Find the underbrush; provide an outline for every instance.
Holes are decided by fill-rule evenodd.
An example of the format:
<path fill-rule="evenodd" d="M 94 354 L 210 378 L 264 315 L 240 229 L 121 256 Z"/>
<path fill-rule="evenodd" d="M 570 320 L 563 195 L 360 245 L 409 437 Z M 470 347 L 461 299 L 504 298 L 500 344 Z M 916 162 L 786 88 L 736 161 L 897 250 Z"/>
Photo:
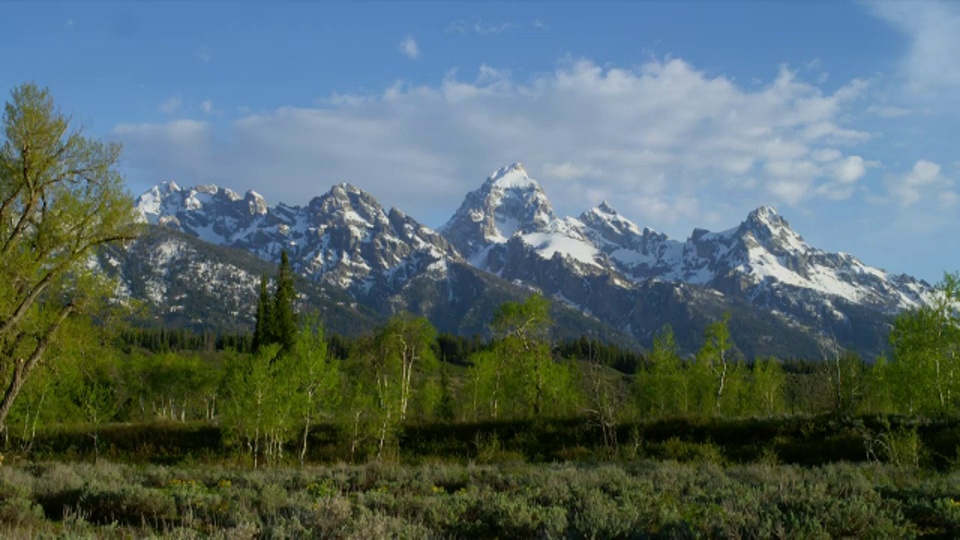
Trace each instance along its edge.
<path fill-rule="evenodd" d="M 177 537 L 250 538 L 323 537 L 346 538 L 413 537 L 678 538 L 960 537 L 960 427 L 955 419 L 916 419 L 889 416 L 841 418 L 828 416 L 725 420 L 673 419 L 620 425 L 613 444 L 604 444 L 597 428 L 579 419 L 408 426 L 379 461 L 369 451 L 347 454 L 335 426 L 322 426 L 313 433 L 306 467 L 297 465 L 294 451 L 285 460 L 254 470 L 243 448 L 225 447 L 216 426 L 202 423 L 113 424 L 101 428 L 99 462 L 83 426 L 53 428 L 38 434 L 28 453 L 8 452 L 0 469 L 0 538 L 84 538 Z M 362 464 L 344 463 L 351 455 Z"/>
<path fill-rule="evenodd" d="M 931 535 L 950 538 L 960 535 L 960 472 L 936 475 L 888 464 L 835 464 L 811 468 L 763 463 L 729 466 L 642 460 L 623 464 L 525 464 L 483 465 L 428 464 L 417 466 L 375 464 L 253 470 L 227 467 L 64 463 L 48 462 L 0 468 L 0 535 L 10 538 L 66 537 L 210 537 L 219 538 L 326 537 L 349 538 L 406 537 L 488 538 L 493 537 L 593 538 L 661 537 L 665 538 L 716 537 L 792 538 L 801 537 L 905 537 Z"/>
<path fill-rule="evenodd" d="M 465 423 L 417 424 L 405 426 L 379 456 L 381 460 L 413 464 L 435 461 L 450 463 L 546 463 L 571 461 L 594 463 L 628 461 L 642 457 L 700 463 L 739 464 L 762 462 L 815 466 L 841 462 L 887 462 L 946 471 L 960 464 L 960 419 L 887 416 L 838 417 L 826 415 L 770 418 L 714 419 L 680 418 L 621 423 L 614 433 L 615 444 L 606 444 L 598 426 L 579 418 Z M 99 428 L 99 455 L 113 462 L 166 465 L 217 464 L 252 465 L 252 460 L 243 446 L 226 446 L 219 428 L 210 422 L 163 422 L 111 424 Z M 40 431 L 27 447 L 12 438 L 5 451 L 8 463 L 16 460 L 95 461 L 97 455 L 88 429 L 83 426 L 56 426 Z M 306 460 L 310 463 L 365 462 L 377 458 L 376 440 L 353 448 L 348 434 L 340 433 L 336 425 L 322 425 L 312 428 Z M 275 465 L 298 464 L 298 448 L 289 448 Z"/>

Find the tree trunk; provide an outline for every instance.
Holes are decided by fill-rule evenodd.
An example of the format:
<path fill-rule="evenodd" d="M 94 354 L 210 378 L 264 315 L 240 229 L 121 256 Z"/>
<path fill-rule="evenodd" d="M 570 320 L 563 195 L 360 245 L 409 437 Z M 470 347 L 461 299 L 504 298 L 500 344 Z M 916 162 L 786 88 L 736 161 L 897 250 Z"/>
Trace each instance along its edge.
<path fill-rule="evenodd" d="M 28 376 L 41 359 L 53 336 L 63 322 L 73 310 L 73 305 L 69 304 L 62 308 L 55 322 L 49 326 L 31 354 L 26 360 L 21 358 L 17 360 L 8 386 L 0 402 L 0 430 L 5 430 L 5 421 Z"/>
<path fill-rule="evenodd" d="M 303 433 L 302 446 L 300 454 L 300 463 L 303 467 L 305 460 L 305 456 L 307 452 L 308 446 L 308 437 L 310 426 L 310 421 L 309 416 L 305 418 L 305 424 Z"/>

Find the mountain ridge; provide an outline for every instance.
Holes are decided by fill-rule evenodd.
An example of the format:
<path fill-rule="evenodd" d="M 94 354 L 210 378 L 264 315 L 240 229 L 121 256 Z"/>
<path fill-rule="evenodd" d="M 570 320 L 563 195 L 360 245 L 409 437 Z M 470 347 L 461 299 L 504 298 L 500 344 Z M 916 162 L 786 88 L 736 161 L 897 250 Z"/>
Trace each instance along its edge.
<path fill-rule="evenodd" d="M 744 323 L 741 349 L 756 354 L 776 349 L 761 344 L 785 335 L 808 355 L 824 349 L 824 343 L 861 350 L 869 357 L 881 353 L 893 314 L 926 302 L 931 288 L 925 282 L 873 268 L 846 253 L 830 253 L 810 246 L 771 205 L 758 207 L 736 226 L 718 233 L 696 228 L 684 242 L 633 222 L 604 201 L 574 217 L 558 217 L 541 185 L 518 162 L 495 170 L 477 189 L 469 192 L 448 222 L 435 231 L 397 209 L 385 210 L 371 194 L 344 182 L 302 206 L 270 205 L 255 190 L 241 194 L 210 184 L 184 188 L 172 182 L 155 185 L 136 201 L 145 222 L 177 230 L 216 244 L 245 250 L 265 260 L 276 260 L 281 249 L 289 251 L 294 269 L 310 280 L 344 290 L 358 302 L 380 313 L 410 308 L 439 318 L 465 294 L 457 280 L 473 283 L 467 303 L 480 301 L 486 288 L 517 286 L 543 293 L 606 326 L 648 345 L 658 327 L 668 323 L 684 335 L 682 347 L 690 351 L 698 337 L 685 330 L 703 326 L 702 313 L 737 312 Z M 650 310 L 647 304 L 683 302 L 662 314 Z M 750 325 L 767 330 L 765 336 L 750 335 Z M 425 306 L 416 295 L 433 299 Z"/>

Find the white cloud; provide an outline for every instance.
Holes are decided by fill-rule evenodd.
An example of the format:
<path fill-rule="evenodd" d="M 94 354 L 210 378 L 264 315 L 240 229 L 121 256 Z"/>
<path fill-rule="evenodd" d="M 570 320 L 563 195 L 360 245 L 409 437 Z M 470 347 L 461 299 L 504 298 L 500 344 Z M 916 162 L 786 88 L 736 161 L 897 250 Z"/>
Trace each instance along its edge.
<path fill-rule="evenodd" d="M 960 49 L 960 3 L 934 0 L 918 1 L 887 0 L 868 3 L 872 12 L 900 30 L 910 42 L 908 55 L 902 60 L 902 68 L 908 78 L 913 91 L 922 94 L 960 88 L 960 57 L 957 53 Z"/>
<path fill-rule="evenodd" d="M 212 100 L 203 100 L 200 105 L 202 111 L 206 114 L 211 114 L 214 110 Z"/>
<path fill-rule="evenodd" d="M 418 59 L 421 54 L 418 44 L 412 36 L 408 36 L 400 42 L 400 52 L 411 59 Z"/>
<path fill-rule="evenodd" d="M 200 179 L 227 182 L 237 190 L 256 188 L 274 201 L 304 203 L 336 182 L 349 181 L 431 225 L 440 225 L 456 209 L 466 192 L 477 188 L 488 173 L 505 164 L 520 160 L 543 185 L 560 214 L 575 214 L 605 198 L 616 204 L 619 210 L 642 224 L 664 229 L 703 225 L 703 215 L 725 215 L 764 203 L 802 204 L 814 198 L 849 198 L 870 163 L 848 151 L 870 135 L 845 124 L 852 102 L 860 98 L 865 84 L 854 80 L 830 94 L 798 78 L 797 74 L 783 66 L 766 85 L 744 87 L 725 77 L 708 75 L 677 59 L 650 62 L 634 69 L 601 66 L 587 60 L 566 60 L 553 71 L 519 81 L 507 72 L 483 66 L 472 81 L 449 74 L 437 85 L 419 86 L 398 83 L 375 95 L 336 95 L 315 108 L 287 107 L 245 116 L 230 125 L 229 132 L 214 138 L 209 128 L 190 135 L 205 137 L 184 155 L 177 154 L 183 146 L 165 143 L 172 133 L 145 127 L 123 135 L 128 147 L 161 156 L 139 166 L 156 180 L 172 177 L 170 170 L 191 171 L 177 180 L 187 184 Z M 738 200 L 736 209 L 719 206 L 728 200 Z"/>
<path fill-rule="evenodd" d="M 910 206 L 918 202 L 922 199 L 925 192 L 931 192 L 936 188 L 949 187 L 952 183 L 942 175 L 942 169 L 939 164 L 921 159 L 915 163 L 910 171 L 894 177 L 888 181 L 889 192 L 895 202 L 903 206 Z M 936 189 L 938 194 L 947 193 L 941 190 Z"/>
<path fill-rule="evenodd" d="M 169 114 L 177 111 L 181 107 L 182 103 L 182 99 L 178 96 L 174 96 L 169 98 L 163 102 L 159 106 L 159 110 L 164 113 Z"/>
<path fill-rule="evenodd" d="M 834 174 L 837 181 L 844 184 L 849 184 L 855 182 L 861 178 L 866 174 L 866 164 L 861 156 L 850 156 L 838 163 L 834 170 Z"/>
<path fill-rule="evenodd" d="M 212 59 L 212 53 L 205 47 L 200 49 L 197 53 L 197 58 L 200 62 L 205 63 L 209 63 Z"/>
<path fill-rule="evenodd" d="M 545 164 L 545 171 L 546 175 L 562 180 L 577 178 L 585 175 L 588 171 L 584 168 L 580 167 L 573 163 L 569 162 L 561 162 L 563 163 L 551 164 Z"/>
<path fill-rule="evenodd" d="M 223 165 L 215 158 L 212 143 L 212 131 L 207 123 L 194 120 L 182 119 L 163 124 L 120 124 L 114 127 L 113 134 L 125 142 L 124 153 L 124 163 L 140 176 L 140 184 L 150 184 L 172 179 L 178 181 L 186 179 L 195 180 L 199 183 L 207 178 L 216 176 L 215 168 Z"/>

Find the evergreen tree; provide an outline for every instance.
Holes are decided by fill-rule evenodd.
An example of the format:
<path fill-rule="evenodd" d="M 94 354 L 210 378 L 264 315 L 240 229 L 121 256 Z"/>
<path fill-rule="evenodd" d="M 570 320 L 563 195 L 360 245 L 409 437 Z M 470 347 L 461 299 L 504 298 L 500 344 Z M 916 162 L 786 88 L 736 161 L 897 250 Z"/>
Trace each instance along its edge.
<path fill-rule="evenodd" d="M 283 249 L 276 279 L 277 283 L 274 299 L 273 308 L 271 315 L 272 323 L 272 342 L 280 344 L 282 352 L 289 352 L 293 350 L 296 342 L 298 327 L 297 317 L 295 311 L 296 292 L 294 286 L 294 276 L 291 268 L 286 250 Z"/>
<path fill-rule="evenodd" d="M 268 279 L 266 275 L 262 275 L 260 284 L 253 341 L 253 348 L 255 352 L 258 352 L 262 346 L 268 344 L 269 340 L 270 312 L 270 299 L 268 291 Z"/>
<path fill-rule="evenodd" d="M 294 277 L 286 250 L 281 253 L 281 258 L 276 278 L 276 288 L 271 299 L 268 289 L 268 281 L 266 276 L 262 276 L 260 285 L 253 342 L 254 351 L 258 351 L 266 345 L 279 344 L 281 352 L 286 353 L 292 351 L 297 340 L 298 326 L 297 316 L 295 310 L 296 292 L 294 286 Z"/>

